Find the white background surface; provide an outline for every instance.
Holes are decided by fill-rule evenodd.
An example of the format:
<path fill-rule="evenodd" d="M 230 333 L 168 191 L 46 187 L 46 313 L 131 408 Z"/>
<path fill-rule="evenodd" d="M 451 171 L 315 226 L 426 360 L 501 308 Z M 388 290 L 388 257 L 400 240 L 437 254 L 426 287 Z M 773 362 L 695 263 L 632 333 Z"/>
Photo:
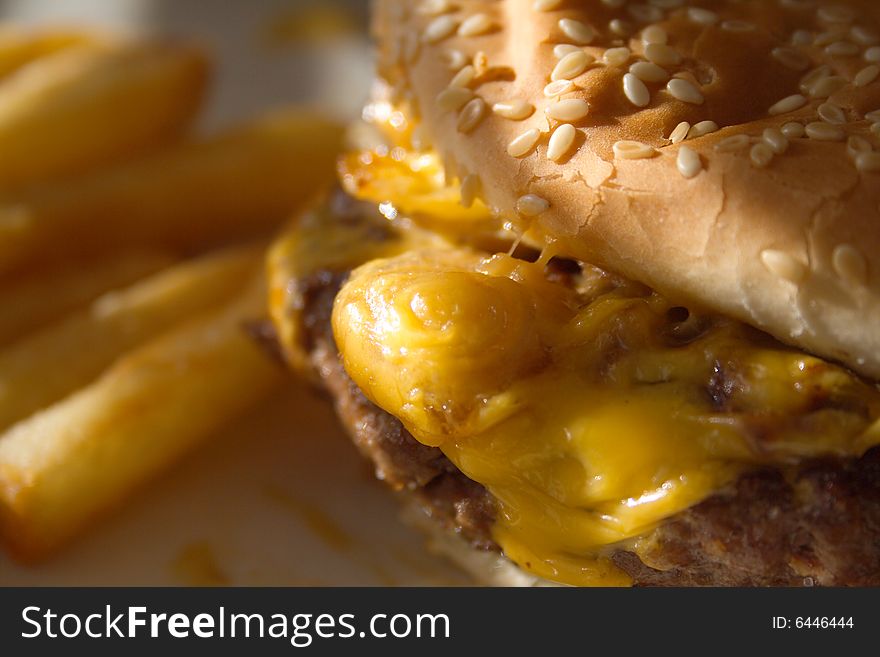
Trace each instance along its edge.
<path fill-rule="evenodd" d="M 295 43 L 273 46 L 266 37 L 275 25 L 292 20 L 314 8 L 343 11 L 355 21 L 365 25 L 368 0 L 0 0 L 0 18 L 30 24 L 97 25 L 125 30 L 194 39 L 209 48 L 217 62 L 211 94 L 202 124 L 211 127 L 251 114 L 272 105 L 295 101 L 319 105 L 335 115 L 349 116 L 359 110 L 368 88 L 372 67 L 366 36 L 353 34 L 327 40 Z"/>
<path fill-rule="evenodd" d="M 144 490 L 55 558 L 30 567 L 14 563 L 0 551 L 0 585 L 144 585 L 225 583 L 235 585 L 422 585 L 466 583 L 448 564 L 427 554 L 421 537 L 399 523 L 397 501 L 377 481 L 337 426 L 328 404 L 299 383 L 293 383 Z M 201 127 L 206 130 L 287 101 L 309 102 L 337 115 L 352 116 L 362 103 L 372 73 L 364 36 L 351 35 L 320 43 L 268 46 L 263 35 L 274 20 L 290 18 L 304 3 L 290 0 L 0 0 L 0 17 L 25 22 L 99 24 L 159 33 L 194 36 L 212 48 L 216 61 L 215 85 Z M 363 20 L 365 3 L 353 0 L 356 15 Z"/>

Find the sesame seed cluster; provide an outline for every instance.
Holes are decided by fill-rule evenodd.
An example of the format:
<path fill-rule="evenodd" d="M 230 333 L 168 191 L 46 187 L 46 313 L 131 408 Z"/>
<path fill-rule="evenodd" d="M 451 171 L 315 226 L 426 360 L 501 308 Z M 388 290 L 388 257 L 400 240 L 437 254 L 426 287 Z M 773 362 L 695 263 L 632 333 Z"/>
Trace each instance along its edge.
<path fill-rule="evenodd" d="M 405 32 L 388 56 L 400 71 L 410 68 L 421 57 L 440 57 L 447 65 L 449 81 L 433 100 L 442 112 L 455 116 L 456 131 L 466 136 L 489 122 L 505 122 L 519 126 L 497 155 L 523 161 L 536 157 L 563 168 L 585 144 L 591 146 L 600 131 L 607 137 L 620 117 L 631 127 L 639 115 L 644 116 L 643 134 L 636 138 L 624 129 L 610 142 L 609 161 L 674 159 L 675 168 L 686 181 L 698 180 L 718 158 L 744 158 L 754 169 L 769 169 L 800 140 L 840 144 L 857 174 L 880 180 L 880 32 L 873 16 L 862 11 L 866 3 L 816 0 L 644 0 L 520 0 L 469 2 L 462 0 L 420 0 L 409 21 L 419 28 Z M 488 42 L 508 29 L 507 7 L 525 3 L 534 16 L 552 27 L 541 43 L 523 43 L 522 49 L 538 48 L 553 53 L 539 95 L 527 96 L 515 83 L 518 72 L 509 51 L 499 51 Z M 748 66 L 773 71 L 779 84 L 771 86 L 772 100 L 736 115 L 725 109 L 726 80 L 699 53 L 715 40 L 732 51 L 759 47 L 758 58 L 748 59 Z M 831 262 L 838 276 L 849 283 L 864 285 L 868 279 L 868 260 L 859 248 L 846 242 L 835 247 Z M 808 266 L 794 255 L 778 249 L 764 249 L 759 256 L 764 268 L 781 279 L 797 284 L 808 274 Z M 535 218 L 552 209 L 551 201 L 529 190 L 516 199 L 515 210 L 522 218 Z M 478 172 L 460 172 L 463 205 L 471 205 L 484 188 Z M 677 116 L 685 116 L 664 133 L 649 131 Z M 409 94 L 407 75 L 397 76 L 398 95 Z M 498 85 L 510 87 L 511 93 L 498 99 Z M 485 85 L 494 85 L 494 96 L 483 93 Z"/>

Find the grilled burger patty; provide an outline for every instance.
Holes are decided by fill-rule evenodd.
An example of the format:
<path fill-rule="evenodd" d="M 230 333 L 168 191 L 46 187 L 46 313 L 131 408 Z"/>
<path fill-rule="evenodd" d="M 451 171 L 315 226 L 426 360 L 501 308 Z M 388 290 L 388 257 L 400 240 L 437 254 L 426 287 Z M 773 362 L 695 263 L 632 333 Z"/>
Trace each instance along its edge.
<path fill-rule="evenodd" d="M 630 576 L 636 585 L 800 586 L 813 584 L 830 586 L 880 584 L 880 448 L 875 448 L 859 459 L 826 459 L 803 462 L 793 474 L 766 467 L 741 476 L 733 486 L 667 521 L 654 532 L 651 545 L 640 554 L 619 549 L 613 555 L 613 562 Z M 303 293 L 302 338 L 313 370 L 333 400 L 339 418 L 360 451 L 374 464 L 377 478 L 413 497 L 434 520 L 468 540 L 476 549 L 499 550 L 490 533 L 494 517 L 494 502 L 486 489 L 457 470 L 439 449 L 418 443 L 396 418 L 371 403 L 348 377 L 341 363 L 329 323 L 334 297 L 347 275 L 333 272 L 320 272 L 292 283 Z"/>

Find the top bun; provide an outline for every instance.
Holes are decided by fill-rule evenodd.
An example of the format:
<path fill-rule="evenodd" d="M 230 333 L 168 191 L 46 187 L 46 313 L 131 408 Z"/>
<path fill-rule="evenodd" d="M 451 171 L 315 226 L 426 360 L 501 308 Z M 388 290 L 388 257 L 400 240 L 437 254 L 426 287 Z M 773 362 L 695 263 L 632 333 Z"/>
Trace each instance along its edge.
<path fill-rule="evenodd" d="M 450 174 L 466 182 L 497 215 L 527 229 L 530 240 L 552 242 L 554 252 L 592 262 L 647 284 L 670 297 L 736 317 L 790 343 L 841 362 L 866 375 L 880 379 L 880 3 L 875 0 L 695 0 L 591 0 L 379 0 L 375 14 L 380 72 L 420 117 L 420 132 L 441 155 Z"/>

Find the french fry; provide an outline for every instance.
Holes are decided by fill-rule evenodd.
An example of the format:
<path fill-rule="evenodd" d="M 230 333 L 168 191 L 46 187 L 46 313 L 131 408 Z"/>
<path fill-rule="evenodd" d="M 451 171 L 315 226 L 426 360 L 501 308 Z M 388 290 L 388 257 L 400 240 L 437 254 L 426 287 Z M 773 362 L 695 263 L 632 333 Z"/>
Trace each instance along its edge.
<path fill-rule="evenodd" d="M 14 281 L 0 282 L 0 306 L 10 311 L 0 313 L 0 347 L 85 305 L 104 292 L 131 284 L 137 280 L 172 264 L 173 258 L 168 254 L 155 250 L 125 250 L 93 261 L 73 260 L 59 264 Z"/>
<path fill-rule="evenodd" d="M 259 268 L 261 249 L 247 247 L 236 249 L 178 265 L 154 275 L 127 288 L 111 292 L 96 299 L 90 307 L 44 329 L 30 335 L 0 351 L 0 430 L 59 400 L 92 381 L 120 355 L 169 328 L 183 319 L 220 305 L 240 291 L 249 274 Z"/>
<path fill-rule="evenodd" d="M 134 43 L 68 48 L 38 59 L 20 68 L 0 83 L 0 190 L 9 190 L 49 179 L 87 172 L 97 167 L 145 152 L 178 137 L 194 116 L 203 94 L 207 65 L 202 53 L 191 46 L 164 42 Z"/>
<path fill-rule="evenodd" d="M 118 505 L 130 490 L 157 474 L 270 391 L 283 379 L 282 370 L 266 357 L 242 329 L 242 322 L 264 314 L 264 290 L 253 287 L 228 305 L 184 324 L 124 357 L 92 385 L 47 410 L 19 424 L 0 437 L 0 528 L 16 556 L 33 560 L 59 546 L 99 514 Z"/>
<path fill-rule="evenodd" d="M 96 32 L 59 29 L 29 29 L 9 24 L 0 26 L 0 78 L 4 77 L 30 62 L 50 54 L 73 47 L 104 42 L 108 40 Z"/>
<path fill-rule="evenodd" d="M 95 253 L 134 244 L 187 249 L 270 232 L 301 203 L 334 177 L 333 165 L 341 133 L 337 124 L 296 110 L 270 115 L 211 139 L 177 147 L 151 157 L 72 181 L 41 187 L 0 205 L 0 273 L 74 252 Z"/>

